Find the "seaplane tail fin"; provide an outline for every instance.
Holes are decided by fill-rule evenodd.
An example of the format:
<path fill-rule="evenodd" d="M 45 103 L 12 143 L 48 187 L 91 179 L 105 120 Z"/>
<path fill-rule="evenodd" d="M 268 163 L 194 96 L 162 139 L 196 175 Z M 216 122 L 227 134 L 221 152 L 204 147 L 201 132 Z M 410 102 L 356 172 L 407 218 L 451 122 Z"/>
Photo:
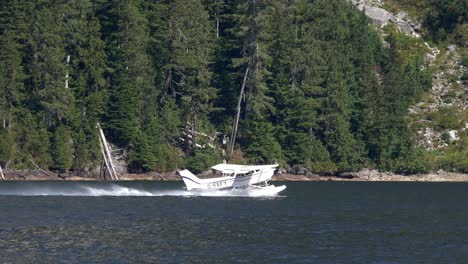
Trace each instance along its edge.
<path fill-rule="evenodd" d="M 188 190 L 200 188 L 200 182 L 202 181 L 188 170 L 186 169 L 178 172 L 180 177 L 181 177 L 185 184 Z"/>

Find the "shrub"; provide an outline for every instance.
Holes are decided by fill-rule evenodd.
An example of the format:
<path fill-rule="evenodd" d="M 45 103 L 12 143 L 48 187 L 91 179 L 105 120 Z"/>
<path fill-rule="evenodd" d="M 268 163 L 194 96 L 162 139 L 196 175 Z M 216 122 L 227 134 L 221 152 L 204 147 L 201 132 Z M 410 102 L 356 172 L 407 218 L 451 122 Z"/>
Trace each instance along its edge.
<path fill-rule="evenodd" d="M 468 54 L 466 51 L 462 56 L 461 61 L 461 65 L 466 66 L 464 67 L 468 67 Z"/>
<path fill-rule="evenodd" d="M 406 157 L 402 157 L 395 160 L 391 160 L 384 165 L 385 170 L 392 171 L 396 173 L 407 175 L 411 174 L 426 173 L 433 171 L 438 169 L 437 157 L 435 152 L 424 149 L 415 149 L 412 154 Z"/>
<path fill-rule="evenodd" d="M 55 132 L 53 137 L 52 152 L 53 164 L 53 168 L 62 171 L 68 171 L 72 167 L 73 163 L 73 151 L 74 153 L 73 142 L 70 133 L 65 126 L 60 126 Z"/>
<path fill-rule="evenodd" d="M 468 82 L 468 73 L 464 73 L 461 77 L 462 78 L 460 78 L 463 83 L 464 83 Z"/>
<path fill-rule="evenodd" d="M 11 134 L 8 130 L 4 129 L 0 129 L 0 162 L 5 162 L 11 159 L 12 155 L 14 140 Z"/>
<path fill-rule="evenodd" d="M 428 118 L 429 120 L 433 120 L 435 122 L 436 128 L 444 130 L 447 129 L 458 129 L 462 127 L 461 117 L 459 112 L 458 111 L 455 107 L 443 107 L 441 108 L 440 108 L 436 111 L 429 114 Z"/>
<path fill-rule="evenodd" d="M 221 162 L 221 157 L 220 153 L 216 150 L 215 149 L 207 148 L 208 149 L 203 149 L 194 151 L 193 156 L 191 156 L 187 159 L 186 166 L 188 169 L 195 173 L 198 173 L 204 171 L 208 169 L 212 166 L 216 164 Z"/>

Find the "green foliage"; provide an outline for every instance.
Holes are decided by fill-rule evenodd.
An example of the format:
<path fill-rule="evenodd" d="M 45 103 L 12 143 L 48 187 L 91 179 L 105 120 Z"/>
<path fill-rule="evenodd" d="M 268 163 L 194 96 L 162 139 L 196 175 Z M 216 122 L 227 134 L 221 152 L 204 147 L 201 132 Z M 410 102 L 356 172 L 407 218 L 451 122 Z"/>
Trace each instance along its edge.
<path fill-rule="evenodd" d="M 138 170 L 148 171 L 155 168 L 156 163 L 156 159 L 154 155 L 154 148 L 151 147 L 148 138 L 144 135 L 140 135 L 137 139 L 134 146 L 130 151 L 128 157 L 128 162 L 129 166 L 128 167 L 129 171 L 140 171 Z"/>
<path fill-rule="evenodd" d="M 453 33 L 459 24 L 468 23 L 468 3 L 464 0 L 431 0 L 430 3 L 431 7 L 425 18 L 424 23 L 435 40 L 442 41 L 446 40 L 449 34 Z M 459 43 L 462 45 L 466 45 L 466 43 Z"/>
<path fill-rule="evenodd" d="M 425 41 L 421 38 L 416 38 L 407 35 L 399 31 L 396 25 L 392 24 L 388 24 L 382 29 L 387 35 L 386 40 L 391 42 L 392 45 L 395 45 L 399 52 L 401 61 L 406 63 L 410 63 L 416 60 L 421 60 L 425 54 L 429 52 L 429 48 L 426 46 Z"/>
<path fill-rule="evenodd" d="M 1 162 L 10 161 L 11 167 L 85 171 L 96 167 L 102 160 L 95 123 L 101 123 L 109 140 L 127 153 L 126 160 L 130 171 L 164 171 L 186 166 L 196 171 L 202 171 L 221 160 L 220 132 L 229 138 L 241 87 L 245 86 L 245 92 L 240 99 L 240 128 L 232 160 L 254 163 L 278 162 L 284 166 L 299 165 L 317 173 L 356 170 L 366 165 L 407 173 L 429 170 L 430 155 L 414 149 L 407 121 L 408 109 L 431 85 L 431 74 L 420 58 L 427 50 L 422 40 L 406 37 L 390 26 L 386 28 L 389 49 L 383 46 L 379 36 L 368 24 L 368 19 L 349 2 L 340 0 L 292 1 L 269 0 L 227 1 L 184 0 L 159 1 L 139 0 L 27 1 L 7 0 L 0 7 L 0 86 Z M 424 7 L 425 26 L 435 40 L 454 39 L 460 44 L 466 43 L 466 11 L 453 9 L 465 4 L 459 0 L 429 1 L 425 4 L 417 0 L 399 0 L 400 5 Z M 437 125 L 447 129 L 460 128 L 459 116 L 443 109 L 431 117 Z M 463 151 L 455 148 L 448 155 L 437 158 L 438 166 L 464 168 Z M 465 55 L 460 62 L 466 66 Z M 211 140 L 203 134 L 216 137 Z"/>
<path fill-rule="evenodd" d="M 434 126 L 440 130 L 448 130 L 459 129 L 463 127 L 462 117 L 458 111 L 455 107 L 442 107 L 440 108 L 434 112 L 430 113 L 428 117 L 429 119 L 430 120 L 434 122 Z"/>
<path fill-rule="evenodd" d="M 64 25 L 61 20 L 60 10 L 62 6 L 58 4 L 49 3 L 44 1 L 40 1 L 36 3 L 32 12 L 31 21 L 32 25 L 29 33 L 31 37 L 28 41 L 27 49 L 32 51 L 26 54 L 26 69 L 29 73 L 28 80 L 29 84 L 28 89 L 34 96 L 31 101 L 36 105 L 36 109 L 47 127 L 53 127 L 58 125 L 61 121 L 71 119 L 72 112 L 69 106 L 73 104 L 74 98 L 70 89 L 65 89 L 65 64 L 66 56 L 64 42 L 61 35 L 64 33 Z"/>
<path fill-rule="evenodd" d="M 246 141 L 243 143 L 247 146 L 245 150 L 246 156 L 250 161 L 256 164 L 262 164 L 277 163 L 283 159 L 281 147 L 275 138 L 274 133 L 274 127 L 270 123 L 262 121 L 251 121 L 246 124 L 242 129 L 246 131 L 246 135 L 242 138 Z"/>
<path fill-rule="evenodd" d="M 191 156 L 187 158 L 186 163 L 186 167 L 192 171 L 196 173 L 198 173 L 206 170 L 215 164 L 220 163 L 221 161 L 221 155 L 217 151 L 213 151 L 213 149 L 202 149 L 200 150 L 196 150 Z"/>
<path fill-rule="evenodd" d="M 468 73 L 464 73 L 460 78 L 460 80 L 464 83 L 462 84 L 467 85 L 468 83 Z"/>
<path fill-rule="evenodd" d="M 52 155 L 53 163 L 52 168 L 62 171 L 68 171 L 72 167 L 73 163 L 73 142 L 70 136 L 70 134 L 66 127 L 62 126 L 57 128 L 54 134 L 52 144 Z"/>
<path fill-rule="evenodd" d="M 388 169 L 397 173 L 403 174 L 407 174 L 428 173 L 437 169 L 437 158 L 436 153 L 422 149 L 416 149 L 412 154 L 404 158 L 399 158 L 395 160 L 389 162 L 387 169 Z"/>
<path fill-rule="evenodd" d="M 468 143 L 468 133 L 466 130 L 459 133 L 460 140 L 453 142 L 451 142 L 447 150 L 442 153 L 440 153 L 438 161 L 439 168 L 447 171 L 451 171 L 464 173 L 468 173 L 468 148 L 466 147 Z"/>
<path fill-rule="evenodd" d="M 462 65 L 466 67 L 468 67 L 468 52 L 466 52 L 462 54 L 461 62 L 461 66 Z"/>
<path fill-rule="evenodd" d="M 35 168 L 35 164 L 43 168 L 47 168 L 52 165 L 52 161 L 50 147 L 50 134 L 43 124 L 38 124 L 36 117 L 33 116 L 31 112 L 24 108 L 16 109 L 14 116 L 13 124 L 11 132 L 14 137 L 15 141 L 14 151 L 12 163 L 12 168 L 24 169 L 29 168 L 27 169 Z"/>
<path fill-rule="evenodd" d="M 182 159 L 183 155 L 183 154 L 180 150 L 173 146 L 167 143 L 162 143 L 159 147 L 157 151 L 158 151 L 158 158 L 157 163 L 155 168 L 153 168 L 154 170 L 161 171 L 172 171 L 177 169 L 181 167 L 184 163 Z"/>
<path fill-rule="evenodd" d="M 80 130 L 76 136 L 76 138 L 74 161 L 73 167 L 79 170 L 80 169 L 84 169 L 89 167 L 90 155 L 89 147 L 87 143 L 85 135 L 83 131 L 84 130 Z"/>
<path fill-rule="evenodd" d="M 304 133 L 290 133 L 286 139 L 286 146 L 284 151 L 286 158 L 290 164 L 301 165 L 306 168 L 310 169 L 311 172 L 318 173 L 326 172 L 327 173 L 332 173 L 337 171 L 336 165 L 331 161 L 330 154 L 320 141 L 308 134 Z"/>
<path fill-rule="evenodd" d="M 456 151 L 454 152 L 449 152 L 441 158 L 440 163 L 440 168 L 446 171 L 451 171 L 463 173 L 468 173 L 468 160 L 466 151 Z"/>
<path fill-rule="evenodd" d="M 26 77 L 22 63 L 21 49 L 25 46 L 18 40 L 27 32 L 22 32 L 24 20 L 24 16 L 19 16 L 22 10 L 20 1 L 8 1 L 8 3 L 4 3 L 0 10 L 1 23 L 0 28 L 1 33 L 0 38 L 0 120 L 4 126 L 11 125 L 12 116 L 17 106 L 25 96 L 24 83 Z"/>
<path fill-rule="evenodd" d="M 467 47 L 468 39 L 468 3 L 464 0 L 387 0 L 385 3 L 386 8 L 395 12 L 396 13 L 397 9 L 408 11 L 411 16 L 414 17 L 423 22 L 424 30 L 426 34 L 436 42 L 452 41 L 462 46 Z"/>
<path fill-rule="evenodd" d="M 13 148 L 14 140 L 13 135 L 6 129 L 0 129 L 0 163 L 3 163 L 8 161 L 11 160 L 13 152 Z"/>
<path fill-rule="evenodd" d="M 133 148 L 130 149 L 129 158 L 129 171 L 153 171 L 157 170 L 162 171 L 167 171 L 177 169 L 182 163 L 179 151 L 165 141 L 161 133 L 162 129 L 156 120 L 152 120 L 143 132 L 139 136 Z"/>
<path fill-rule="evenodd" d="M 129 98 L 139 98 L 133 84 L 131 84 L 131 79 L 126 69 L 122 69 L 122 65 L 115 73 L 114 84 L 114 89 L 111 93 L 109 103 L 109 109 L 106 117 L 109 119 L 109 133 L 113 141 L 118 142 L 120 146 L 126 146 L 134 142 L 140 129 L 139 126 L 139 121 L 137 113 L 138 109 L 137 105 L 138 101 L 136 100 L 129 100 Z"/>

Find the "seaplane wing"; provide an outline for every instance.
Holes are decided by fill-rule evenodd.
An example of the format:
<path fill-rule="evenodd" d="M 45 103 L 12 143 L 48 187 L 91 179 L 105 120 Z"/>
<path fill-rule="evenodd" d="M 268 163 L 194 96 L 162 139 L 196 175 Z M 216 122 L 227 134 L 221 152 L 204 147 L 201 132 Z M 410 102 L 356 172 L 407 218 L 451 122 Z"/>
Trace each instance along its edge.
<path fill-rule="evenodd" d="M 279 166 L 278 164 L 262 165 L 247 165 L 227 164 L 218 164 L 216 165 L 211 167 L 212 169 L 223 172 L 237 172 L 252 171 L 264 169 L 273 169 Z"/>

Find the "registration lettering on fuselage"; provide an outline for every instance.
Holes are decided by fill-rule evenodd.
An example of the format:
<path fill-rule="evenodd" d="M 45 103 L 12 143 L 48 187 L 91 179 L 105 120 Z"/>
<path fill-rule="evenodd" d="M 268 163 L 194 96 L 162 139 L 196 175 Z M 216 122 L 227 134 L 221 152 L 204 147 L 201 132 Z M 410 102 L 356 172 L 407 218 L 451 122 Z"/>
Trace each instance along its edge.
<path fill-rule="evenodd" d="M 228 180 L 221 180 L 223 181 L 212 182 L 214 183 L 210 183 L 206 186 L 210 189 L 215 188 L 219 188 L 225 186 L 229 185 L 228 184 Z"/>

